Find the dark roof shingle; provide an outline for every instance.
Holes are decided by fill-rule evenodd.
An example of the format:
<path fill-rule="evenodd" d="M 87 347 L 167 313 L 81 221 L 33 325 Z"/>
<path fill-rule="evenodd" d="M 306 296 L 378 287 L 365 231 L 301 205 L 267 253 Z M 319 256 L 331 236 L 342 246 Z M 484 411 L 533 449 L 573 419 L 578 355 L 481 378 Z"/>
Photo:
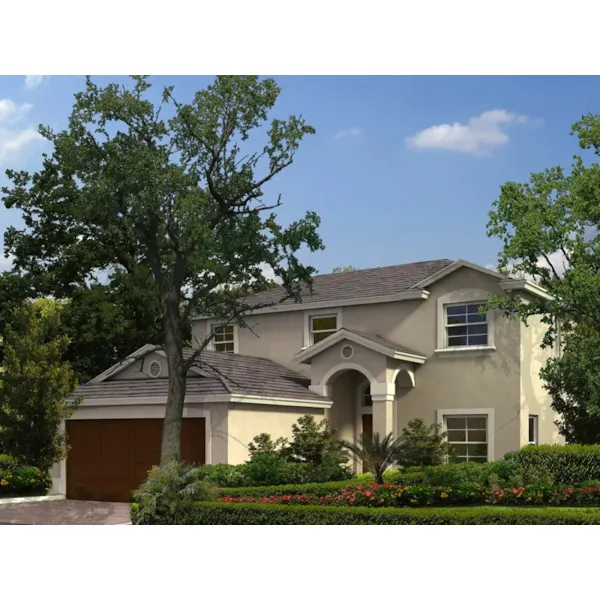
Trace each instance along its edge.
<path fill-rule="evenodd" d="M 267 359 L 235 354 L 229 354 L 206 350 L 201 353 L 197 366 L 203 370 L 207 376 L 191 376 L 187 378 L 186 395 L 225 394 L 230 393 L 294 399 L 323 399 L 308 389 L 310 380 L 296 372 Z M 81 395 L 85 398 L 114 398 L 166 396 L 168 391 L 168 381 L 167 377 L 153 378 L 149 377 L 142 379 L 122 379 L 114 380 L 108 379 L 99 383 L 88 383 L 77 388 L 74 395 Z M 185 348 L 183 357 L 189 357 L 193 350 Z"/>
<path fill-rule="evenodd" d="M 313 289 L 312 296 L 306 287 L 303 296 L 303 304 L 328 301 L 345 300 L 391 295 L 409 290 L 423 280 L 435 274 L 456 261 L 445 259 L 435 260 L 346 272 L 319 275 L 313 276 Z M 261 292 L 247 299 L 248 304 L 252 305 L 277 302 L 286 295 L 282 285 L 272 289 Z M 281 304 L 291 304 L 294 300 L 286 300 Z"/>

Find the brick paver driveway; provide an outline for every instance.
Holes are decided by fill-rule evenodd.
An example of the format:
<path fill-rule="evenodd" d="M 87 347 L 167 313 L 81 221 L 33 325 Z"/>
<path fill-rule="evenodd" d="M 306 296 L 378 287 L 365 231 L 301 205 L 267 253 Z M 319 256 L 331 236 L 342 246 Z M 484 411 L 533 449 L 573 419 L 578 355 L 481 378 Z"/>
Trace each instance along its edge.
<path fill-rule="evenodd" d="M 0 505 L 0 524 L 25 525 L 108 525 L 127 524 L 130 520 L 130 505 L 126 503 L 119 503 L 84 501 L 65 500 Z"/>

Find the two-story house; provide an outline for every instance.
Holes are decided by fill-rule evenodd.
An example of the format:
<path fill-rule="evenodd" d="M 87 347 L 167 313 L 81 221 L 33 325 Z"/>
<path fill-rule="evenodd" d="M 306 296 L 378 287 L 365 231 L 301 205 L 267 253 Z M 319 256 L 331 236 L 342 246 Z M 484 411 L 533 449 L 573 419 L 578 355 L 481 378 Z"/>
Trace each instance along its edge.
<path fill-rule="evenodd" d="M 397 434 L 413 418 L 442 424 L 459 460 L 480 462 L 494 460 L 529 443 L 560 443 L 553 412 L 539 376 L 540 369 L 556 350 L 541 350 L 544 327 L 537 318 L 525 325 L 496 311 L 480 314 L 491 293 L 516 293 L 526 299 L 547 294 L 542 288 L 528 281 L 509 279 L 498 273 L 464 261 L 437 260 L 314 277 L 313 294 L 307 294 L 302 303 L 288 301 L 247 314 L 246 327 L 224 326 L 207 316 L 195 320 L 192 338 L 197 345 L 216 327 L 215 339 L 188 377 L 181 456 L 188 461 L 237 464 L 247 459 L 247 445 L 258 433 L 269 432 L 274 438 L 290 436 L 291 426 L 303 413 L 329 419 L 343 439 L 355 439 L 362 433 Z M 72 448 L 67 462 L 54 469 L 55 487 L 73 498 L 127 499 L 129 491 L 140 483 L 149 467 L 158 462 L 162 421 L 167 392 L 167 367 L 163 351 L 147 345 L 79 389 L 85 400 L 66 426 Z M 280 300 L 284 291 L 276 287 L 252 298 L 258 304 Z"/>

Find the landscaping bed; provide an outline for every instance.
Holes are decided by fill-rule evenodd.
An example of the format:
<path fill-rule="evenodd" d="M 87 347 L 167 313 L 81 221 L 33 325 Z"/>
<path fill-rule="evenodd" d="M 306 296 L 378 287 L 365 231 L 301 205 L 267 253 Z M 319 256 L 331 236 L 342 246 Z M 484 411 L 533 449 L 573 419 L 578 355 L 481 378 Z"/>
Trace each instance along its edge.
<path fill-rule="evenodd" d="M 138 524 L 149 525 L 354 525 L 600 525 L 600 508 L 567 508 L 557 507 L 537 508 L 496 507 L 440 508 L 383 508 L 375 510 L 363 507 L 295 506 L 213 502 L 200 502 L 182 519 L 153 515 L 145 518 Z M 137 507 L 134 503 L 132 507 L 132 522 L 135 522 Z"/>
<path fill-rule="evenodd" d="M 5 498 L 12 498 L 45 496 L 52 485 L 52 480 L 48 473 L 41 470 L 35 467 L 19 465 L 9 457 L 5 455 L 0 455 L 0 499 Z"/>

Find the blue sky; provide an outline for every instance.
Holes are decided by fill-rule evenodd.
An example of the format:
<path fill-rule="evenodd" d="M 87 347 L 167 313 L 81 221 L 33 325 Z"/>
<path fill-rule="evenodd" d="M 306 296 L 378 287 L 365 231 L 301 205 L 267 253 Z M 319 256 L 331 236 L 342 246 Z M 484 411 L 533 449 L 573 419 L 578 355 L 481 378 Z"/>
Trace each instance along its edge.
<path fill-rule="evenodd" d="M 336 266 L 348 264 L 363 268 L 439 258 L 462 258 L 484 265 L 495 262 L 500 243 L 486 237 L 487 214 L 503 183 L 509 180 L 526 181 L 531 173 L 558 164 L 568 166 L 577 148 L 576 139 L 569 135 L 572 123 L 588 112 L 600 112 L 600 77 L 307 77 L 275 77 L 283 90 L 273 116 L 301 114 L 318 132 L 304 142 L 293 165 L 274 180 L 267 192 L 282 195 L 281 222 L 290 222 L 312 209 L 322 217 L 321 233 L 327 250 L 302 258 L 324 273 Z M 37 168 L 45 145 L 35 137 L 34 130 L 40 122 L 58 128 L 65 126 L 75 92 L 83 88 L 83 77 L 60 77 L 44 78 L 0 77 L 0 185 L 6 183 L 5 168 Z M 209 77 L 153 77 L 157 89 L 174 83 L 176 96 L 184 100 L 211 81 Z M 9 224 L 19 224 L 19 214 L 0 207 L 0 235 Z M 126 77 L 99 78 L 98 82 L 125 81 Z"/>

